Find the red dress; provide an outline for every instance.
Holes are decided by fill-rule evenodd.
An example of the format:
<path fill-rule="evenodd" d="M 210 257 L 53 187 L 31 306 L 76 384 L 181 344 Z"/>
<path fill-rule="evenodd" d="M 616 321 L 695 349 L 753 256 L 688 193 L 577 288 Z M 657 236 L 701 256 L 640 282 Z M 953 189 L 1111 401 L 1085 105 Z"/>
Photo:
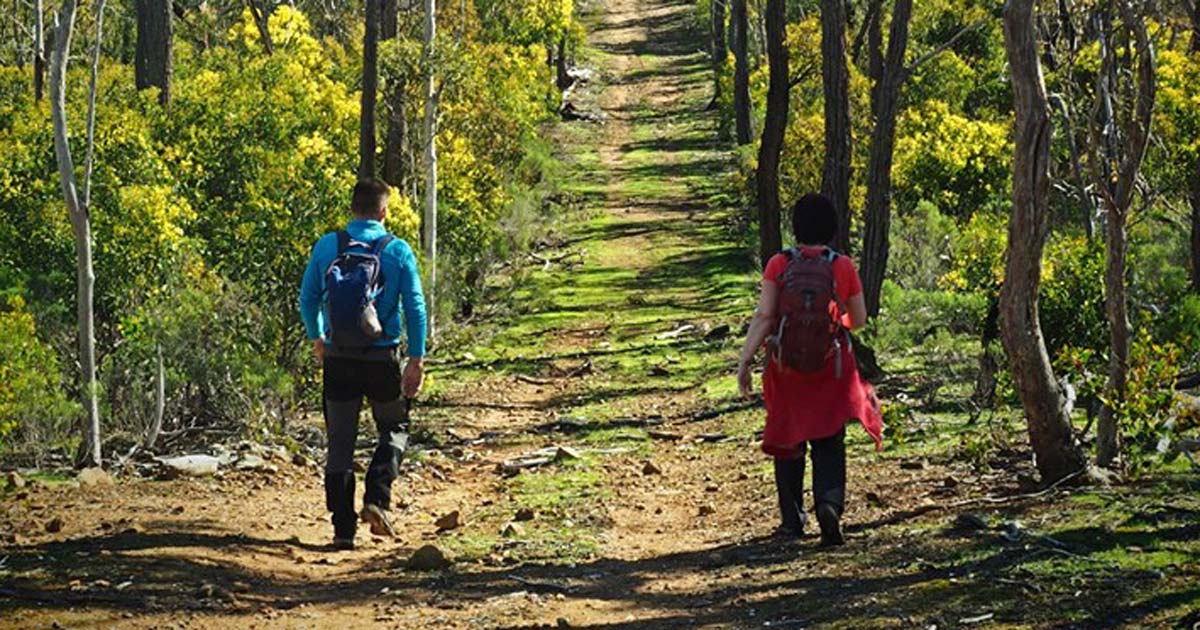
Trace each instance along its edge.
<path fill-rule="evenodd" d="M 763 376 L 763 395 L 767 413 L 762 445 L 763 452 L 776 457 L 792 457 L 801 443 L 836 435 L 849 421 L 858 421 L 875 441 L 877 450 L 881 449 L 882 419 L 879 402 L 871 385 L 860 377 L 854 355 L 849 343 L 843 343 L 842 372 L 840 378 L 835 374 L 835 362 L 831 360 L 821 372 L 801 373 L 776 364 L 773 358 L 769 360 Z M 843 304 L 862 292 L 862 285 L 853 262 L 846 256 L 838 256 L 834 261 L 835 289 Z M 788 256 L 779 253 L 770 259 L 764 271 L 764 282 L 778 283 L 788 264 Z M 831 314 L 839 310 L 836 303 L 830 303 Z"/>

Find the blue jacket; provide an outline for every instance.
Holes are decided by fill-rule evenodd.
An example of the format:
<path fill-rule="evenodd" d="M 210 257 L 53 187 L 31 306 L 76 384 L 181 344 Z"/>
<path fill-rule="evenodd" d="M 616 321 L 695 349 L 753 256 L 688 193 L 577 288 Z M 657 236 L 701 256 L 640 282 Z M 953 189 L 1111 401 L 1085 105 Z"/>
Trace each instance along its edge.
<path fill-rule="evenodd" d="M 415 256 L 410 246 L 404 240 L 397 238 L 390 243 L 381 254 L 382 291 L 375 304 L 384 333 L 375 345 L 379 347 L 398 346 L 401 340 L 401 311 L 402 307 L 408 355 L 414 359 L 425 355 L 426 329 L 426 314 L 423 293 Z M 299 310 L 309 339 L 328 338 L 325 313 L 325 272 L 338 254 L 337 232 L 324 234 L 314 245 L 302 283 L 299 298 Z M 384 236 L 388 233 L 382 223 L 376 220 L 354 219 L 349 222 L 346 228 L 352 239 L 370 243 Z"/>

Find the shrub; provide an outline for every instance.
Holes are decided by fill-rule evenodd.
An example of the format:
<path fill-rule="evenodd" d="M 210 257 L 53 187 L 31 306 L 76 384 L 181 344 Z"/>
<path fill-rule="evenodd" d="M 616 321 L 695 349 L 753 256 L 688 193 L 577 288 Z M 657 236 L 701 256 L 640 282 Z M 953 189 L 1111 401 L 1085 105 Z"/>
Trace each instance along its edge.
<path fill-rule="evenodd" d="M 935 205 L 922 200 L 912 212 L 901 212 L 891 224 L 888 275 L 895 282 L 904 288 L 930 290 L 936 289 L 939 279 L 949 271 L 952 250 L 959 231 L 954 220 L 941 214 Z"/>
<path fill-rule="evenodd" d="M 59 446 L 67 437 L 72 423 L 81 413 L 80 406 L 66 398 L 58 359 L 53 350 L 39 339 L 34 319 L 27 309 L 24 299 L 17 295 L 10 295 L 0 302 L 0 454 L 28 446 L 37 452 L 49 446 Z M 9 435 L 17 438 L 9 442 Z"/>

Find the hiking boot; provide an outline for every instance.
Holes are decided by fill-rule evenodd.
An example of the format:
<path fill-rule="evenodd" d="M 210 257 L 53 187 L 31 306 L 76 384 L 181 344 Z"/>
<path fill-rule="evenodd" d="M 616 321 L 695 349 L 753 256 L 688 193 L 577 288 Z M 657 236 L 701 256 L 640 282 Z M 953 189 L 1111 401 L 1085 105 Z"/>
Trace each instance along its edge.
<path fill-rule="evenodd" d="M 338 537 L 333 538 L 332 546 L 335 551 L 344 551 L 353 550 L 355 547 L 355 542 L 353 537 L 346 538 Z"/>
<path fill-rule="evenodd" d="M 816 514 L 821 533 L 821 546 L 839 546 L 845 544 L 845 539 L 841 529 L 839 516 L 836 509 L 832 504 L 827 503 L 823 503 L 817 506 Z"/>
<path fill-rule="evenodd" d="M 361 519 L 370 526 L 371 533 L 378 536 L 395 537 L 396 533 L 384 510 L 373 504 L 366 504 L 361 513 Z"/>

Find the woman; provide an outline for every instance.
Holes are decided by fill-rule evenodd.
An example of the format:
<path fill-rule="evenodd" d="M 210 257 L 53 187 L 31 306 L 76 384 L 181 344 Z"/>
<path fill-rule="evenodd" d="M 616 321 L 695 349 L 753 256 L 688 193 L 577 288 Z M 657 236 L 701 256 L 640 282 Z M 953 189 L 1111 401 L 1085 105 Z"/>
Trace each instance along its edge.
<path fill-rule="evenodd" d="M 865 324 L 867 316 L 860 278 L 851 259 L 832 250 L 829 245 L 838 231 L 837 213 L 831 201 L 823 195 L 813 194 L 803 196 L 792 208 L 792 224 L 797 246 L 772 257 L 764 270 L 762 292 L 739 360 L 738 381 L 742 396 L 752 395 L 751 365 L 759 348 L 768 342 L 770 356 L 763 377 L 763 397 L 768 415 L 761 449 L 774 458 L 775 477 L 782 519 L 781 534 L 801 536 L 804 528 L 803 485 L 805 452 L 811 448 L 815 508 L 823 545 L 844 545 L 840 522 L 845 500 L 845 423 L 858 419 L 880 448 L 882 419 L 873 389 L 859 375 L 848 332 Z M 829 303 L 812 306 L 812 297 L 829 298 Z"/>

